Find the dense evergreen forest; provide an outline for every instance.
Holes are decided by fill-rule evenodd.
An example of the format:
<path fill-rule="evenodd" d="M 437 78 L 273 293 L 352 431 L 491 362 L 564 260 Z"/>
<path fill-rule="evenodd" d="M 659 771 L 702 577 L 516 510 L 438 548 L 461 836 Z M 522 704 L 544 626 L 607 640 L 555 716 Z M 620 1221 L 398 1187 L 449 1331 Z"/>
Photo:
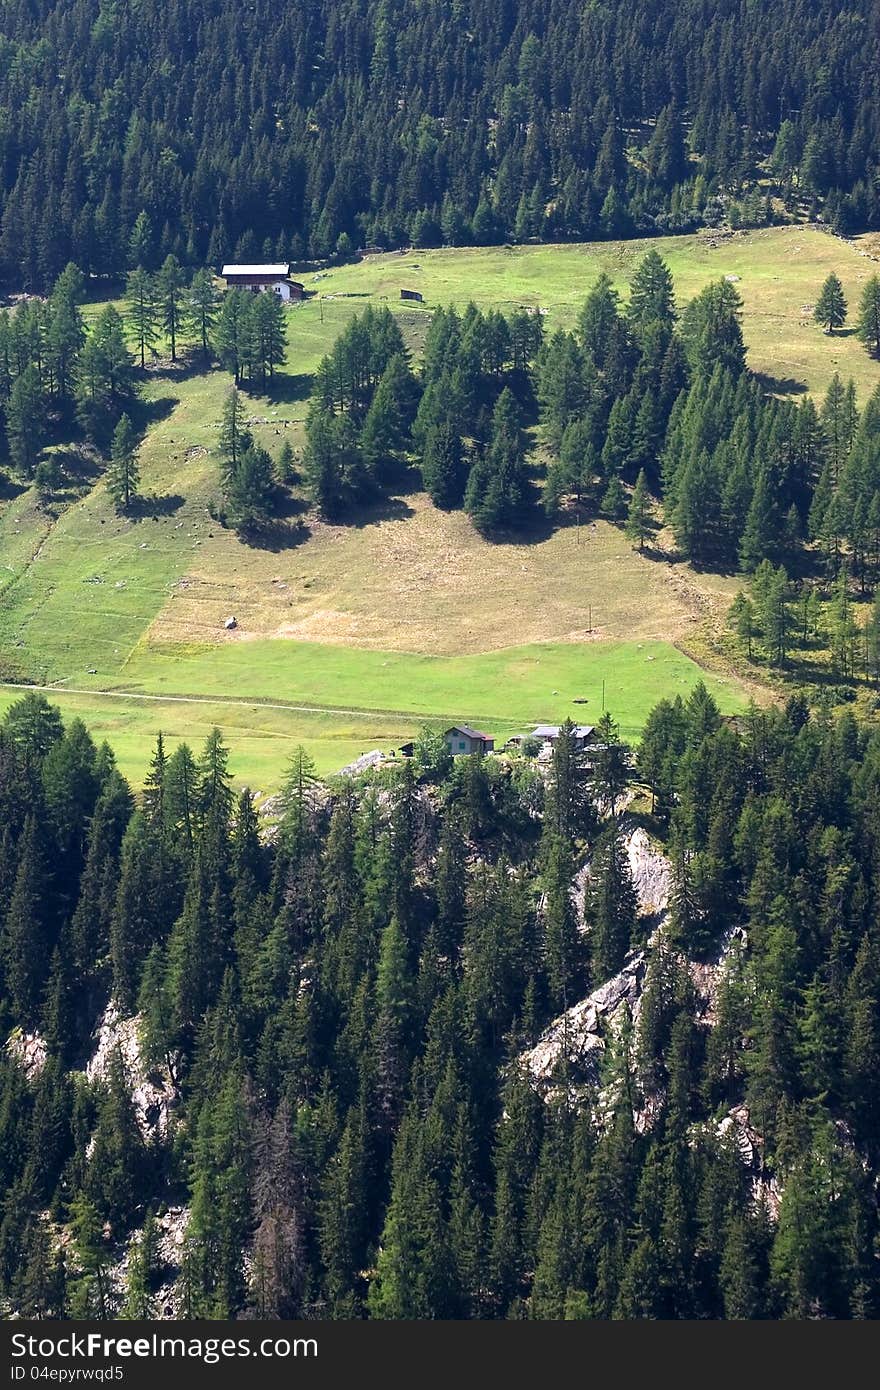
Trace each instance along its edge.
<path fill-rule="evenodd" d="M 0 1288 L 4 1307 L 30 1315 L 544 1318 L 675 1317 L 873 1317 L 880 1311 L 877 1186 L 880 1152 L 879 735 L 791 699 L 785 710 L 751 711 L 733 727 L 703 688 L 656 706 L 634 757 L 606 715 L 588 761 L 565 724 L 548 763 L 520 755 L 450 758 L 444 740 L 425 730 L 410 762 L 321 786 L 302 752 L 293 757 L 274 828 L 261 824 L 249 792 L 234 793 L 219 731 L 199 754 L 158 745 L 137 803 L 104 747 L 33 692 L 11 707 L 0 729 L 0 877 L 3 1026 L 12 1039 L 0 1056 Z M 668 915 L 640 916 L 626 844 L 637 821 L 623 794 L 634 781 L 647 793 L 640 822 L 665 844 L 671 878 Z M 584 1022 L 576 1005 L 589 993 L 601 1015 L 590 1052 L 575 1058 L 567 1041 Z M 555 1064 L 536 1073 L 531 1049 L 559 1013 Z"/>
<path fill-rule="evenodd" d="M 747 0 L 641 0 L 575 5 L 569 0 L 316 0 L 280 9 L 261 0 L 244 7 L 219 0 L 63 0 L 13 0 L 4 6 L 0 37 L 0 279 L 13 289 L 45 290 L 72 258 L 87 272 L 115 272 L 130 260 L 132 240 L 145 240 L 153 269 L 170 253 L 192 266 L 238 260 L 319 257 L 356 245 L 613 237 L 684 229 L 725 217 L 757 223 L 787 208 L 820 211 L 840 229 L 880 226 L 880 23 L 873 0 L 775 0 L 758 6 Z"/>

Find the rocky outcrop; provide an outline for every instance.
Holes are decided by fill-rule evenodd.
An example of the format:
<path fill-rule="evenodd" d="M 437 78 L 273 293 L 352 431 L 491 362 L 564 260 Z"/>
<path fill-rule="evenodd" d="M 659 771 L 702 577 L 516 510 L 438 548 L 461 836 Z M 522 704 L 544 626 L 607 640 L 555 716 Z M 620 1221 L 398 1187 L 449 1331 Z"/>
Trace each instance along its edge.
<path fill-rule="evenodd" d="M 772 1219 L 778 1218 L 781 1195 L 781 1188 L 778 1178 L 766 1170 L 764 1162 L 765 1139 L 753 1125 L 748 1106 L 741 1104 L 732 1108 L 717 1125 L 716 1132 L 720 1138 L 729 1135 L 743 1164 L 750 1173 L 753 1196 L 756 1202 L 763 1200 Z"/>
<path fill-rule="evenodd" d="M 623 1006 L 628 1004 L 632 1012 L 636 1009 L 641 993 L 646 965 L 645 952 L 638 952 L 627 962 L 622 971 L 552 1022 L 544 1031 L 535 1046 L 522 1055 L 521 1061 L 537 1086 L 546 1091 L 553 1086 L 565 1062 L 570 1081 L 586 1085 L 598 1085 L 599 1065 L 606 1046 L 608 1030 Z"/>
<path fill-rule="evenodd" d="M 189 1207 L 183 1205 L 168 1208 L 154 1217 L 154 1274 L 151 1287 L 155 1319 L 179 1319 L 185 1314 L 178 1286 L 190 1213 Z M 108 1264 L 105 1274 L 105 1295 L 117 1316 L 124 1304 L 131 1261 L 143 1237 L 143 1226 L 132 1233 L 114 1261 Z M 62 1233 L 62 1243 L 70 1245 L 67 1233 Z"/>
<path fill-rule="evenodd" d="M 624 817 L 623 841 L 638 902 L 639 916 L 661 923 L 667 913 L 671 888 L 671 867 L 669 861 L 640 825 L 627 830 Z M 577 873 L 573 887 L 573 896 L 582 932 L 586 930 L 586 904 L 590 875 L 589 860 Z"/>
<path fill-rule="evenodd" d="M 671 867 L 668 859 L 658 850 L 642 827 L 636 827 L 625 839 L 628 860 L 639 904 L 640 916 L 659 917 L 667 911 L 671 888 Z"/>
<path fill-rule="evenodd" d="M 139 1033 L 140 1015 L 122 1017 L 114 1003 L 110 1002 L 105 1009 L 94 1032 L 92 1052 L 84 1072 L 90 1081 L 104 1080 L 108 1075 L 113 1055 L 118 1051 L 125 1069 L 139 1126 L 145 1139 L 154 1134 L 164 1136 L 168 1129 L 170 1116 L 178 1101 L 176 1088 L 166 1066 L 148 1067 L 142 1058 Z"/>
<path fill-rule="evenodd" d="M 24 1032 L 19 1028 L 15 1028 L 6 1042 L 6 1049 L 10 1056 L 20 1063 L 29 1079 L 35 1078 L 41 1071 L 47 1059 L 47 1045 L 45 1039 L 38 1031 Z"/>
<path fill-rule="evenodd" d="M 744 949 L 747 943 L 747 934 L 744 928 L 736 927 L 727 933 L 715 958 L 709 961 L 689 961 L 688 966 L 694 988 L 697 1002 L 696 1011 L 697 1021 L 707 1026 L 714 1026 L 716 1020 L 715 1009 L 718 989 L 726 962 L 732 951 L 738 948 Z"/>

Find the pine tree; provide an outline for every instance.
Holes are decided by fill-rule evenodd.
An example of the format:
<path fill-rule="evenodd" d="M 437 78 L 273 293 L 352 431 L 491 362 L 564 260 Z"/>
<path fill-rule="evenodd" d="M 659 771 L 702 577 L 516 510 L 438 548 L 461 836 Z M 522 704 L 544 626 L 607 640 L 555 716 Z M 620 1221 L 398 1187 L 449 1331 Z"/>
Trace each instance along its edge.
<path fill-rule="evenodd" d="M 130 1249 L 124 1301 L 120 1313 L 120 1318 L 138 1321 L 149 1321 L 155 1317 L 155 1300 L 152 1293 L 152 1286 L 156 1263 L 156 1222 L 151 1208 L 147 1213 L 140 1236 Z"/>
<path fill-rule="evenodd" d="M 243 1252 L 250 1219 L 248 1115 L 239 1074 L 234 1069 L 223 1077 L 210 1103 L 202 1106 L 193 1145 L 191 1212 L 184 1255 L 184 1274 L 191 1290 L 192 1314 L 225 1319 L 241 1306 L 244 1296 Z"/>
<path fill-rule="evenodd" d="M 99 1099 L 97 1121 L 93 1136 L 86 1178 L 86 1189 L 95 1207 L 110 1224 L 117 1235 L 125 1228 L 137 1204 L 148 1173 L 147 1151 L 139 1130 L 122 1057 L 118 1049 L 111 1056 L 104 1092 Z"/>
<path fill-rule="evenodd" d="M 224 294 L 218 316 L 215 337 L 216 350 L 225 369 L 233 374 L 234 385 L 238 387 L 252 365 L 254 357 L 254 296 L 244 289 L 232 288 Z"/>
<path fill-rule="evenodd" d="M 672 274 L 658 252 L 653 249 L 642 258 L 632 278 L 627 313 L 637 333 L 643 334 L 648 325 L 659 322 L 671 328 L 676 316 Z"/>
<path fill-rule="evenodd" d="M 390 1131 L 400 1111 L 409 1058 L 409 1047 L 414 1005 L 413 982 L 406 940 L 398 919 L 393 916 L 381 936 L 376 989 L 377 1014 L 374 1037 L 380 1124 Z"/>
<path fill-rule="evenodd" d="M 271 457 L 263 447 L 251 444 L 240 456 L 237 464 L 229 478 L 226 491 L 230 519 L 237 530 L 245 531 L 268 520 L 274 511 L 275 488 L 275 478 Z"/>
<path fill-rule="evenodd" d="M 745 644 L 748 657 L 751 661 L 755 631 L 755 614 L 754 607 L 747 595 L 739 591 L 728 613 L 728 622 L 734 629 L 738 638 Z"/>
<path fill-rule="evenodd" d="M 126 296 L 127 316 L 139 355 L 141 368 L 145 366 L 147 349 L 153 349 L 158 337 L 160 314 L 160 300 L 155 279 L 139 264 L 129 275 L 126 284 Z"/>
<path fill-rule="evenodd" d="M 127 513 L 136 494 L 140 482 L 137 434 L 128 416 L 123 413 L 115 429 L 111 445 L 111 457 L 106 474 L 107 490 L 118 511 Z"/>
<path fill-rule="evenodd" d="M 758 473 L 740 544 L 739 556 L 743 569 L 753 572 L 761 562 L 775 555 L 778 547 L 779 536 L 773 507 L 773 493 L 767 469 L 762 467 Z"/>
<path fill-rule="evenodd" d="M 695 372 L 709 376 L 718 364 L 737 376 L 745 366 L 745 352 L 740 321 L 742 301 L 734 286 L 724 279 L 707 285 L 687 306 L 682 316 L 681 331 L 689 361 Z"/>
<path fill-rule="evenodd" d="M 485 454 L 472 465 L 463 504 L 479 530 L 488 535 L 503 529 L 508 529 L 523 521 L 529 498 L 529 486 L 526 472 L 525 449 L 518 406 L 511 390 L 506 387 L 498 398 L 493 414 L 491 443 Z"/>
<path fill-rule="evenodd" d="M 456 508 L 462 504 L 466 474 L 461 436 L 451 421 L 444 421 L 429 428 L 425 437 L 420 463 L 421 471 L 425 487 L 435 505 L 444 509 Z"/>
<path fill-rule="evenodd" d="M 20 754 L 26 769 L 32 769 L 41 764 L 52 747 L 63 738 L 64 728 L 60 713 L 56 706 L 51 705 L 44 694 L 30 691 L 8 708 L 1 725 L 4 738 L 8 739 Z"/>
<path fill-rule="evenodd" d="M 47 911 L 46 883 L 49 872 L 41 830 L 35 815 L 30 815 L 25 824 L 18 852 L 18 867 L 6 915 L 2 941 L 2 955 L 6 986 L 15 1018 L 28 1028 L 34 1028 L 39 1021 L 42 990 L 48 966 L 47 954 L 51 947 L 51 937 Z"/>
<path fill-rule="evenodd" d="M 165 260 L 156 278 L 156 296 L 162 327 L 168 338 L 172 362 L 177 361 L 177 345 L 186 313 L 185 290 L 185 278 L 183 270 L 175 256 L 169 255 Z"/>
<path fill-rule="evenodd" d="M 858 627 L 853 616 L 849 590 L 848 575 L 845 566 L 840 566 L 830 618 L 831 640 L 831 661 L 833 669 L 846 680 L 854 675 L 856 641 L 858 637 Z"/>
<path fill-rule="evenodd" d="M 631 755 L 630 747 L 620 739 L 619 728 L 609 712 L 605 710 L 595 730 L 595 748 L 591 751 L 590 782 L 593 793 L 613 819 L 616 815 L 618 803 L 629 782 L 631 775 L 630 763 Z"/>
<path fill-rule="evenodd" d="M 573 723 L 568 719 L 560 728 L 553 745 L 548 780 L 544 826 L 545 835 L 560 836 L 569 841 L 586 828 L 588 806 L 586 766 Z"/>
<path fill-rule="evenodd" d="M 286 348 L 286 323 L 283 305 L 279 296 L 270 291 L 256 296 L 252 307 L 251 324 L 252 354 L 250 365 L 257 373 L 261 387 L 265 390 L 267 382 L 273 379 L 276 367 L 284 364 Z"/>
<path fill-rule="evenodd" d="M 16 379 L 6 404 L 6 432 L 12 461 L 26 479 L 33 475 L 46 434 L 45 404 L 38 371 L 34 366 L 27 366 Z"/>
<path fill-rule="evenodd" d="M 224 478 L 227 479 L 234 474 L 243 455 L 252 445 L 252 436 L 245 423 L 246 415 L 243 399 L 237 387 L 233 386 L 226 395 L 221 416 L 218 444 L 218 449 L 224 461 Z"/>
<path fill-rule="evenodd" d="M 275 462 L 275 475 L 279 483 L 284 486 L 293 483 L 297 479 L 294 453 L 289 441 L 285 440 Z"/>
<path fill-rule="evenodd" d="M 410 441 L 410 428 L 415 412 L 415 383 L 403 354 L 395 354 L 388 363 L 379 382 L 366 415 L 360 439 L 360 446 L 366 468 L 372 479 L 381 484 L 387 484 Z"/>
<path fill-rule="evenodd" d="M 545 844 L 544 853 L 545 864 L 542 877 L 545 891 L 544 924 L 544 952 L 549 1000 L 554 1011 L 561 1012 L 582 992 L 584 970 L 583 951 L 572 896 L 574 869 L 571 847 L 561 835 L 555 835 Z"/>
<path fill-rule="evenodd" d="M 862 292 L 857 323 L 857 334 L 867 350 L 880 358 L 880 276 L 874 275 L 867 280 Z"/>
<path fill-rule="evenodd" d="M 203 354 L 207 359 L 212 349 L 212 335 L 216 324 L 220 303 L 220 295 L 211 272 L 207 268 L 196 272 L 189 289 L 185 304 L 185 319 L 191 331 L 197 336 Z"/>
<path fill-rule="evenodd" d="M 386 1319 L 441 1318 L 450 1315 L 450 1258 L 441 1213 L 438 1185 L 426 1162 L 423 1145 L 419 1139 L 420 1117 L 410 1110 L 402 1123 L 395 1147 L 391 1194 L 380 1242 L 375 1275 L 369 1289 L 368 1306 L 372 1317 Z"/>
<path fill-rule="evenodd" d="M 645 471 L 641 468 L 629 504 L 625 529 L 628 539 L 637 542 L 641 552 L 644 548 L 645 539 L 651 534 L 653 518 Z"/>
<path fill-rule="evenodd" d="M 835 328 L 843 327 L 847 316 L 847 305 L 842 284 L 835 273 L 831 272 L 824 282 L 814 309 L 814 319 L 817 324 L 825 325 L 827 333 L 832 334 Z"/>
<path fill-rule="evenodd" d="M 623 964 L 635 930 L 637 902 L 629 865 L 616 823 L 612 824 L 597 841 L 591 861 L 588 902 L 591 925 L 590 944 L 593 978 L 602 982 L 618 972 Z"/>
<path fill-rule="evenodd" d="M 578 317 L 578 330 L 581 341 L 595 363 L 600 368 L 604 365 L 613 328 L 619 316 L 619 297 L 612 284 L 610 277 L 603 270 L 587 297 Z"/>
<path fill-rule="evenodd" d="M 625 490 L 617 473 L 613 473 L 603 494 L 600 506 L 601 514 L 611 522 L 620 522 L 627 510 L 627 499 Z"/>
<path fill-rule="evenodd" d="M 108 1253 L 105 1247 L 102 1224 L 96 1208 L 85 1193 L 81 1191 L 71 1204 L 71 1223 L 72 1246 L 82 1273 L 85 1298 L 80 1316 L 92 1315 L 105 1318 L 107 1310 L 107 1277 Z"/>
<path fill-rule="evenodd" d="M 153 229 L 150 219 L 146 211 L 141 210 L 138 214 L 134 223 L 128 243 L 129 263 L 134 269 L 142 269 L 148 267 L 153 259 L 153 253 L 155 241 Z"/>

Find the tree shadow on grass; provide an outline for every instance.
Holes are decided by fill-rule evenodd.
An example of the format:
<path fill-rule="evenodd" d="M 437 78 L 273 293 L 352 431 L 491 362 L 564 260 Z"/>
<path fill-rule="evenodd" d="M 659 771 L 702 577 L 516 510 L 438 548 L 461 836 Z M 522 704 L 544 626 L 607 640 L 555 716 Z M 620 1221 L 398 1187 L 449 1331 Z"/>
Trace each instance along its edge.
<path fill-rule="evenodd" d="M 193 377 L 208 375 L 211 370 L 211 357 L 203 354 L 200 346 L 180 348 L 176 360 L 172 362 L 170 358 L 157 353 L 149 360 L 143 370 L 138 366 L 138 372 L 142 374 L 145 380 L 160 378 L 173 383 L 187 380 Z"/>
<path fill-rule="evenodd" d="M 148 401 L 140 399 L 132 403 L 129 413 L 133 424 L 138 432 L 143 434 L 153 425 L 170 416 L 173 411 L 179 403 L 179 398 L 172 396 L 164 396 Z"/>
<path fill-rule="evenodd" d="M 301 519 L 293 522 L 279 518 L 244 529 L 238 533 L 240 541 L 251 549 L 277 553 L 296 548 L 306 542 L 311 535 L 311 530 Z"/>
<path fill-rule="evenodd" d="M 334 519 L 335 524 L 361 529 L 384 520 L 400 520 L 414 515 L 414 510 L 402 497 L 390 496 L 365 505 L 357 510 Z"/>
<path fill-rule="evenodd" d="M 804 395 L 808 389 L 806 383 L 793 378 L 778 378 L 766 373 L 755 373 L 755 377 L 762 389 L 773 395 Z"/>
<path fill-rule="evenodd" d="M 15 479 L 0 470 L 0 501 L 12 501 L 26 491 L 29 485 L 21 480 Z"/>
<path fill-rule="evenodd" d="M 308 373 L 296 374 L 278 372 L 262 386 L 255 383 L 249 387 L 246 383 L 243 389 L 249 394 L 265 396 L 271 404 L 291 404 L 307 400 L 311 396 L 314 380 L 313 375 Z"/>
<path fill-rule="evenodd" d="M 558 518 L 551 518 L 536 504 L 528 509 L 519 525 L 515 528 L 498 528 L 485 532 L 479 532 L 489 544 L 504 544 L 520 546 L 527 546 L 547 541 L 560 527 Z M 565 529 L 573 527 L 575 522 L 563 522 Z M 586 522 L 581 528 L 586 530 Z"/>
<path fill-rule="evenodd" d="M 276 513 L 279 518 L 288 520 L 295 517 L 300 517 L 309 510 L 310 503 L 305 499 L 297 496 L 288 491 L 279 489 L 279 492 L 275 508 Z"/>
<path fill-rule="evenodd" d="M 132 499 L 128 509 L 128 515 L 134 520 L 157 519 L 161 516 L 166 517 L 174 514 L 183 505 L 185 498 L 177 493 L 160 495 L 153 494 L 139 495 Z"/>

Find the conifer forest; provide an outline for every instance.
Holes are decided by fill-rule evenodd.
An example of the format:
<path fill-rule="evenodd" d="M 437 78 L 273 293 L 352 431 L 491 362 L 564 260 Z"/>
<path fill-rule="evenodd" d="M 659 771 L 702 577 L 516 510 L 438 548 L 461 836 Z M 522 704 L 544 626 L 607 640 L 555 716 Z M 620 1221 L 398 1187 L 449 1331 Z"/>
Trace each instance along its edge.
<path fill-rule="evenodd" d="M 295 5 L 202 0 L 9 0 L 0 9 L 0 1316 L 5 1320 L 873 1320 L 880 1312 L 880 12 L 874 0 L 305 0 Z M 406 682 L 460 656 L 512 651 L 510 685 L 574 644 L 595 684 L 551 690 L 526 726 L 506 689 L 416 700 Z M 375 658 L 370 690 L 258 684 L 254 671 L 308 670 L 311 642 Z M 627 721 L 606 689 L 604 655 L 614 645 L 651 689 Z M 277 720 L 259 741 L 261 783 L 239 773 L 236 742 L 253 712 Z M 329 771 L 283 722 L 356 746 Z M 521 586 L 513 601 L 474 587 L 475 571 L 499 562 Z M 552 262 L 584 245 L 583 284 L 560 290 Z M 761 256 L 759 289 L 722 259 L 736 243 Z M 132 776 L 133 704 L 156 715 Z M 513 283 L 527 249 L 539 257 L 540 293 Z M 613 629 L 608 594 L 619 583 L 633 605 Z M 491 281 L 499 253 L 510 252 L 510 283 Z M 50 651 L 45 615 L 66 604 Z"/>

